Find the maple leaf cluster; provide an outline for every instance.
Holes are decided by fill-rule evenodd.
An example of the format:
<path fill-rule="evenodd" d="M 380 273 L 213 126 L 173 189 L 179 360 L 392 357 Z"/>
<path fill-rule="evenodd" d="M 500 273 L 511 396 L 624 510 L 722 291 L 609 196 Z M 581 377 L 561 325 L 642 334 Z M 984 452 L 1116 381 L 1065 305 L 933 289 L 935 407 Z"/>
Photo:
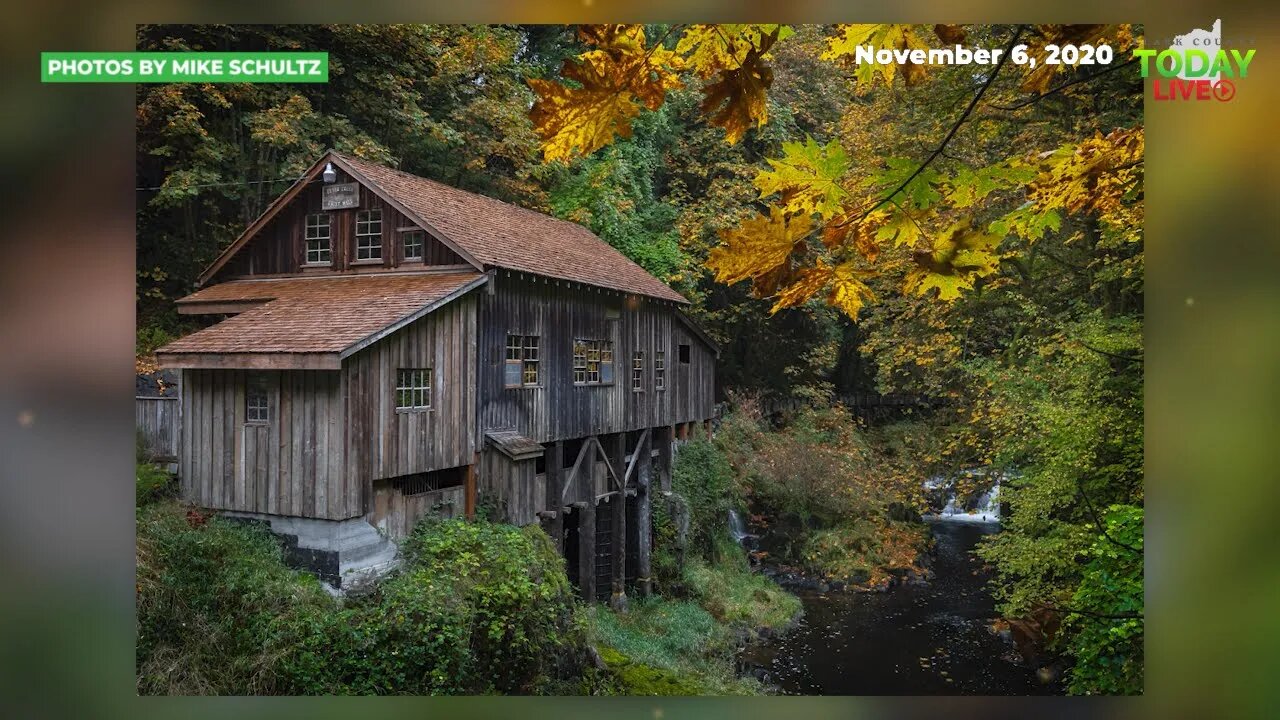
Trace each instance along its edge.
<path fill-rule="evenodd" d="M 580 40 L 592 49 L 564 61 L 561 72 L 562 81 L 534 79 L 528 81 L 538 97 L 529 115 L 543 142 L 544 157 L 549 161 L 565 161 L 594 152 L 619 137 L 631 137 L 631 123 L 644 107 L 656 111 L 664 102 L 667 91 L 684 86 L 680 73 L 687 69 L 704 80 L 702 109 L 711 124 L 725 129 L 727 142 L 736 143 L 748 129 L 767 123 L 767 91 L 772 82 L 772 71 L 766 62 L 772 45 L 792 32 L 783 25 L 692 25 L 686 29 L 672 51 L 660 41 L 648 47 L 642 25 L 581 25 L 578 30 Z"/>
<path fill-rule="evenodd" d="M 719 230 L 719 242 L 706 261 L 719 283 L 750 282 L 754 296 L 774 299 L 773 312 L 820 298 L 853 317 L 876 296 L 867 282 L 891 268 L 902 269 L 902 290 L 951 302 L 998 272 L 1007 254 L 1000 249 L 1007 237 L 1027 245 L 1060 228 L 1064 215 L 1089 215 L 1108 228 L 1111 243 L 1141 240 L 1143 131 L 1141 126 L 1116 131 L 1038 155 L 1021 152 L 993 165 L 974 167 L 954 161 L 946 172 L 935 161 L 1000 71 L 997 64 L 939 148 L 924 160 L 888 156 L 872 167 L 856 167 L 840 140 L 783 142 L 781 156 L 767 159 L 753 181 L 766 208 L 733 227 Z M 538 98 L 530 114 L 548 160 L 568 161 L 630 134 L 632 122 L 644 107 L 655 110 L 690 75 L 703 81 L 701 111 L 708 123 L 724 129 L 726 142 L 737 143 L 748 130 L 768 122 L 767 94 L 772 82 L 769 51 L 793 31 L 781 25 L 701 25 L 684 26 L 670 50 L 663 40 L 648 46 L 641 25 L 583 25 L 578 35 L 591 49 L 564 63 L 562 81 L 530 80 Z M 1130 25 L 1022 25 L 1010 34 L 1010 46 L 1026 37 L 1027 54 L 1041 61 L 1023 67 L 1019 90 L 1039 96 L 1059 90 L 1049 84 L 1066 66 L 1042 62 L 1048 45 L 1110 42 L 1121 52 L 1135 43 Z M 926 49 L 929 30 L 944 43 L 964 43 L 968 32 L 959 25 L 849 24 L 837 25 L 819 59 L 848 66 L 858 45 L 895 50 Z M 899 75 L 908 89 L 927 80 L 923 65 L 852 65 L 852 79 L 859 95 L 892 84 Z"/>

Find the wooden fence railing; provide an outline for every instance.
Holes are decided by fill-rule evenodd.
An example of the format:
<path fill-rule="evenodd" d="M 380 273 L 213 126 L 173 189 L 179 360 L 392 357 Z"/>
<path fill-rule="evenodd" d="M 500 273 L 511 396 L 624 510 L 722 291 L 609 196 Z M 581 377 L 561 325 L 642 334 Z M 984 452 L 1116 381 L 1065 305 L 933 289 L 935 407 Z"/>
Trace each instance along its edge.
<path fill-rule="evenodd" d="M 144 449 L 154 462 L 174 463 L 178 461 L 181 426 L 181 404 L 178 397 L 135 397 L 135 416 L 137 429 L 142 438 Z"/>

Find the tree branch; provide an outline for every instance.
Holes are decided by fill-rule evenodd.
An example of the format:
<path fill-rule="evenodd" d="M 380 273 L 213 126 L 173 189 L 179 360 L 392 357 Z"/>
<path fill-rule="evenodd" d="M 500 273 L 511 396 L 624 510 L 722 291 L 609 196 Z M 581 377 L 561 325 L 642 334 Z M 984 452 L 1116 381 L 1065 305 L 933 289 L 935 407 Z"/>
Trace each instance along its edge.
<path fill-rule="evenodd" d="M 915 171 L 893 190 L 859 215 L 856 219 L 845 221 L 834 226 L 839 227 L 865 220 L 872 212 L 890 201 L 913 181 L 935 160 L 941 155 L 960 128 L 967 120 L 981 99 L 992 84 L 1011 54 L 1012 49 L 1020 38 L 1025 26 L 1019 25 L 1001 56 L 996 66 L 938 146 Z"/>
<path fill-rule="evenodd" d="M 1078 339 L 1073 340 L 1086 349 L 1105 356 L 1119 360 L 1130 362 L 1143 362 L 1143 357 L 1140 355 L 1135 356 L 1131 355 L 1123 355 L 1111 352 L 1094 347 Z"/>
<path fill-rule="evenodd" d="M 1137 548 L 1133 546 L 1119 541 L 1111 537 L 1091 501 L 1085 492 L 1081 481 L 1077 478 L 1077 491 L 1078 497 L 1082 499 L 1099 533 L 1107 540 L 1113 544 L 1140 556 L 1144 555 L 1143 550 Z"/>
<path fill-rule="evenodd" d="M 1063 83 L 1041 94 L 1019 103 L 1008 106 L 990 104 L 989 107 L 1006 111 L 1013 111 L 1034 104 L 1047 97 L 1075 85 L 1091 81 L 1095 79 L 1137 62 L 1137 57 L 1122 63 L 1110 66 L 1105 69 L 1092 74 Z"/>

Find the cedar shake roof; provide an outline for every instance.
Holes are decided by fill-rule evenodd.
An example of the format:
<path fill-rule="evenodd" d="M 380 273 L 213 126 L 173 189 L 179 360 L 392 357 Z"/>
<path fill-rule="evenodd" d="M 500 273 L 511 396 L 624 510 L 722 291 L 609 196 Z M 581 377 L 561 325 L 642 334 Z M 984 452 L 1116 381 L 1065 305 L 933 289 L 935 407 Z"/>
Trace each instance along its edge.
<path fill-rule="evenodd" d="M 406 208 L 483 265 L 525 272 L 687 304 L 686 299 L 583 226 L 343 154 L 330 152 L 333 157 L 372 184 L 375 189 Z"/>
<path fill-rule="evenodd" d="M 163 365 L 165 355 L 247 353 L 318 353 L 348 355 L 380 336 L 421 316 L 486 281 L 486 276 L 477 272 L 452 272 L 448 273 L 378 274 L 317 278 L 298 278 L 225 281 L 178 300 L 180 304 L 211 302 L 264 301 L 260 305 L 166 345 L 158 350 Z"/>

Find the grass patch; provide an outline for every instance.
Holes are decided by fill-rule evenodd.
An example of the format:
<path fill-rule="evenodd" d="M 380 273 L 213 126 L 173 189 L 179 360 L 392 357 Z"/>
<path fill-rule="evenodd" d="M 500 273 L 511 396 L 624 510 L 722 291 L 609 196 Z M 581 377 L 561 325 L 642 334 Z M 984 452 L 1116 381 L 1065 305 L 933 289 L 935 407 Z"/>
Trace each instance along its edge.
<path fill-rule="evenodd" d="M 684 573 L 688 591 L 716 620 L 752 631 L 764 626 L 774 630 L 784 629 L 801 610 L 801 601 L 768 578 L 743 568 L 729 568 L 713 565 L 701 559 L 689 561 Z"/>
<path fill-rule="evenodd" d="M 735 677 L 733 661 L 734 637 L 730 628 L 719 622 L 695 601 L 654 598 L 634 600 L 627 614 L 619 614 L 598 606 L 587 610 L 593 638 L 601 646 L 601 655 L 614 677 L 618 694 L 738 695 L 758 693 L 760 688 L 754 680 Z"/>

